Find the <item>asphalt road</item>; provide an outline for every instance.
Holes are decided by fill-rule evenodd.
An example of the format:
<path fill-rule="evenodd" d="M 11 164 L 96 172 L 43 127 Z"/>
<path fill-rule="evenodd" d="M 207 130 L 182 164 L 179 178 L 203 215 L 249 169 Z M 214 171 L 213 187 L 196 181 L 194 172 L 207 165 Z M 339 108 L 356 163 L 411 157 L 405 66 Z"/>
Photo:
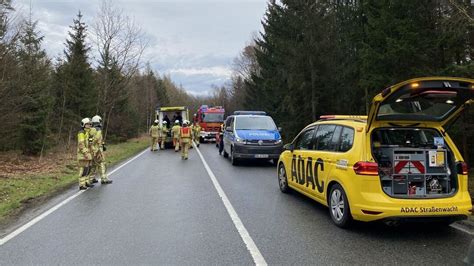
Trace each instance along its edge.
<path fill-rule="evenodd" d="M 154 152 L 148 151 L 113 174 L 114 184 L 105 186 L 99 185 L 83 193 L 0 247 L 0 265 L 21 264 L 113 264 L 124 265 L 147 264 L 177 264 L 181 265 L 210 264 L 254 264 L 253 259 L 227 211 L 197 153 L 193 148 L 188 161 L 181 161 L 179 155 L 170 150 Z M 268 264 L 410 264 L 461 265 L 472 237 L 453 228 L 425 225 L 411 225 L 394 228 L 375 223 L 358 223 L 349 230 L 340 229 L 332 224 L 326 208 L 296 193 L 284 194 L 279 191 L 275 167 L 266 162 L 248 163 L 236 167 L 219 155 L 213 144 L 202 144 L 200 150 L 226 195 L 255 244 Z"/>

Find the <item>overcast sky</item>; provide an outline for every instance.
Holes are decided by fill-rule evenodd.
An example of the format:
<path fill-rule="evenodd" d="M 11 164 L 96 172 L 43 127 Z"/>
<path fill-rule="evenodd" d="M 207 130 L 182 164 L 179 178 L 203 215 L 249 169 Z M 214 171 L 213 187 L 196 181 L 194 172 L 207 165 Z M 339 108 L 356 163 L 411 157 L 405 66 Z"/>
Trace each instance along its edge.
<path fill-rule="evenodd" d="M 212 85 L 221 85 L 228 81 L 231 71 L 233 60 L 250 40 L 252 35 L 261 30 L 261 22 L 267 5 L 266 0 L 123 0 L 113 2 L 116 7 L 120 7 L 140 24 L 149 39 L 150 46 L 145 53 L 144 60 L 149 61 L 154 69 L 160 74 L 169 74 L 175 83 L 180 84 L 187 90 L 194 94 L 204 94 L 210 92 Z M 33 18 L 38 20 L 38 27 L 44 37 L 43 46 L 52 57 L 62 56 L 62 51 L 69 26 L 79 10 L 83 13 L 85 23 L 91 25 L 99 7 L 101 0 L 31 0 Z M 15 8 L 20 12 L 28 15 L 30 0 L 13 0 Z"/>

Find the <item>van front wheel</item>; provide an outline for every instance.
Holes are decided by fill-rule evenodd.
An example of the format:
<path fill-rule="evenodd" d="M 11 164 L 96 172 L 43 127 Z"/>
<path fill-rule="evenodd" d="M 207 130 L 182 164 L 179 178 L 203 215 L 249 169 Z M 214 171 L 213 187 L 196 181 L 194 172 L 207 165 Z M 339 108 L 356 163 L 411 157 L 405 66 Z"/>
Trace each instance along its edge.
<path fill-rule="evenodd" d="M 230 156 L 231 164 L 235 166 L 238 165 L 238 160 L 239 159 L 235 158 L 234 152 L 232 147 L 231 149 L 231 153 Z"/>
<path fill-rule="evenodd" d="M 338 184 L 334 184 L 331 188 L 328 201 L 329 211 L 331 218 L 336 225 L 342 228 L 348 228 L 352 221 L 352 217 L 350 211 L 348 200 L 345 192 L 343 188 Z"/>

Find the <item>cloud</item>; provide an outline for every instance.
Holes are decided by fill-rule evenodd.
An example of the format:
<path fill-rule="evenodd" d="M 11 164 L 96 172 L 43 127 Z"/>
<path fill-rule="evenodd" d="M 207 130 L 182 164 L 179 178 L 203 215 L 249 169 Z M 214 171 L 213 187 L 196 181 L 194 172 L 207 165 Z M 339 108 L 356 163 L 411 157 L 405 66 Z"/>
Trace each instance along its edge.
<path fill-rule="evenodd" d="M 267 5 L 267 0 L 113 0 L 112 2 L 116 7 L 121 8 L 140 25 L 148 38 L 149 46 L 143 55 L 143 62 L 148 62 L 159 74 L 169 74 L 175 83 L 182 84 L 185 89 L 194 94 L 207 93 L 212 90 L 213 85 L 221 86 L 229 80 L 233 58 L 237 56 L 249 41 L 254 32 L 261 30 L 261 21 Z M 84 21 L 89 27 L 89 36 L 92 37 L 91 29 L 95 19 L 101 0 L 32 0 L 33 18 L 39 20 L 38 28 L 45 37 L 43 46 L 52 57 L 61 55 L 70 25 L 80 9 L 84 16 Z M 15 0 L 24 14 L 28 14 L 29 10 L 30 0 Z M 93 50 L 90 58 L 98 54 Z M 89 43 L 95 50 L 94 43 Z"/>
<path fill-rule="evenodd" d="M 231 76 L 232 72 L 232 71 L 229 67 L 225 66 L 214 66 L 214 67 L 192 68 L 184 68 L 172 69 L 168 70 L 168 73 L 173 74 L 181 74 L 186 76 L 197 75 L 207 75 L 212 76 L 229 78 Z"/>

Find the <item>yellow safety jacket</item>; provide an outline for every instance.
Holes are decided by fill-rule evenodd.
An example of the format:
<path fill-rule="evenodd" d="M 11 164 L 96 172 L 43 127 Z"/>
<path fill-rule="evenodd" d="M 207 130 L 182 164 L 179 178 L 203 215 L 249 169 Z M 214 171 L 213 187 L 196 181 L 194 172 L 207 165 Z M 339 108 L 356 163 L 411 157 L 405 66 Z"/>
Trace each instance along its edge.
<path fill-rule="evenodd" d="M 194 127 L 193 125 L 193 130 L 194 136 L 196 139 L 200 137 L 200 135 L 201 127 L 199 125 L 195 125 Z"/>
<path fill-rule="evenodd" d="M 165 125 L 161 126 L 160 131 L 160 137 L 166 137 L 168 132 L 170 131 L 168 130 L 167 126 L 163 126 Z"/>
<path fill-rule="evenodd" d="M 91 142 L 90 129 L 88 129 L 84 128 L 79 131 L 77 137 L 78 144 L 77 147 L 77 159 L 80 160 L 92 160 L 92 155 L 90 147 Z"/>
<path fill-rule="evenodd" d="M 158 125 L 152 125 L 150 129 L 149 130 L 149 134 L 152 135 L 150 136 L 155 138 L 159 137 L 159 130 L 160 130 Z"/>
<path fill-rule="evenodd" d="M 171 130 L 173 138 L 178 139 L 179 137 L 181 126 L 177 125 L 174 125 Z"/>
<path fill-rule="evenodd" d="M 187 127 L 182 127 L 180 130 L 180 137 L 183 138 L 191 138 L 192 131 L 191 128 Z"/>
<path fill-rule="evenodd" d="M 101 127 L 95 127 L 90 129 L 90 137 L 88 138 L 92 139 L 91 145 L 91 149 L 94 157 L 96 157 L 99 155 L 103 156 L 103 151 L 104 144 Z"/>

